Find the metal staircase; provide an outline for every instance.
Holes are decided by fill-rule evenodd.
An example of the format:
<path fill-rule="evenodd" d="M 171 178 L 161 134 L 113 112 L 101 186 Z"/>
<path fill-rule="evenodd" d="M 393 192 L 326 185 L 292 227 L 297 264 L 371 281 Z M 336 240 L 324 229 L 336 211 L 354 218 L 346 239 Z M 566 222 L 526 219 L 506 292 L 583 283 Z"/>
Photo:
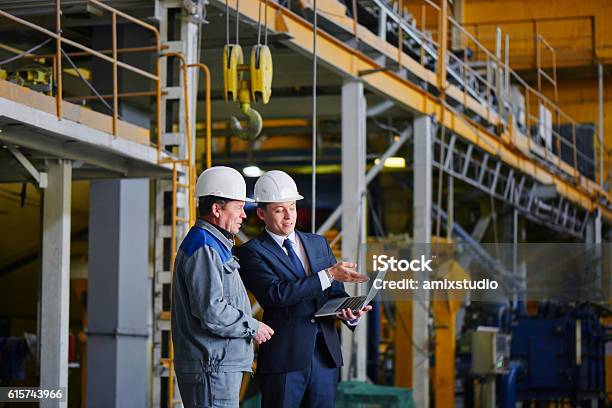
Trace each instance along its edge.
<path fill-rule="evenodd" d="M 533 221 L 546 226 L 552 230 L 572 236 L 579 239 L 585 239 L 586 226 L 594 215 L 590 213 L 556 193 L 554 186 L 543 184 L 532 178 L 515 170 L 497 158 L 468 143 L 453 135 L 442 144 L 441 138 L 437 134 L 434 138 L 434 144 L 436 152 L 433 156 L 433 165 L 451 176 L 477 188 L 483 192 L 517 208 L 522 215 Z M 444 154 L 440 163 L 439 149 L 443 146 Z"/>
<path fill-rule="evenodd" d="M 436 72 L 438 61 L 438 46 L 433 37 L 432 33 L 425 27 L 418 27 L 415 19 L 408 12 L 398 13 L 396 1 L 391 6 L 388 1 L 378 0 L 357 0 L 356 5 L 359 23 L 394 47 L 398 47 L 398 38 L 403 38 L 400 47 L 401 51 L 416 61 L 432 73 Z M 474 59 L 474 53 L 470 48 L 458 50 L 450 50 L 446 64 L 447 78 L 449 82 L 468 94 L 482 105 L 487 106 L 501 116 L 499 105 L 502 90 L 501 83 L 502 76 L 498 74 L 498 67 L 495 61 L 496 57 L 491 53 L 485 55 L 484 61 Z M 392 68 L 397 68 L 397 61 L 384 56 L 378 49 L 359 43 L 364 52 L 387 67 Z M 352 15 L 352 0 L 344 0 L 348 13 Z M 430 2 L 425 2 L 433 12 L 439 11 L 436 5 Z M 496 55 L 501 54 L 501 37 L 499 38 Z M 423 11 L 423 18 L 427 12 Z M 326 18 L 324 12 L 321 17 Z M 432 88 L 430 84 L 426 88 Z"/>

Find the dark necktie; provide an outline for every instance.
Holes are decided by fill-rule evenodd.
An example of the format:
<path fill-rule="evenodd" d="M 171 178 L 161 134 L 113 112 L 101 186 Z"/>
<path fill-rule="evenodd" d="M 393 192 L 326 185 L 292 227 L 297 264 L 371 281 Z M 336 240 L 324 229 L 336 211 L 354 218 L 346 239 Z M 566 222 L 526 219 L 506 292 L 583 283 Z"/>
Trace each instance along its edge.
<path fill-rule="evenodd" d="M 301 276 L 306 277 L 306 273 L 304 268 L 299 258 L 293 248 L 291 240 L 287 238 L 283 243 L 284 248 L 287 250 L 288 256 L 293 266 L 295 271 Z"/>

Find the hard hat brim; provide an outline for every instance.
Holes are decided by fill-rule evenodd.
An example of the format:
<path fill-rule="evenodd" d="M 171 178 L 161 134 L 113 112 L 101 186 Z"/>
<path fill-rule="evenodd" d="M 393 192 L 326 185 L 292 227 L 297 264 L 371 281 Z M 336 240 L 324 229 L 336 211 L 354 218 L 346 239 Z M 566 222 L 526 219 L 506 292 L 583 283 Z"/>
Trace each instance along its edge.
<path fill-rule="evenodd" d="M 298 195 L 294 197 L 285 198 L 281 200 L 254 200 L 258 203 L 282 203 L 286 202 L 302 200 L 304 198 L 302 195 Z"/>
<path fill-rule="evenodd" d="M 237 197 L 224 195 L 218 194 L 212 194 L 217 197 L 235 201 L 242 201 L 251 203 L 255 203 L 257 201 L 248 197 Z M 200 198 L 208 195 L 199 195 L 201 196 L 196 196 L 196 198 Z"/>
<path fill-rule="evenodd" d="M 223 197 L 230 200 L 241 201 L 252 203 L 256 202 L 255 200 L 247 197 L 235 198 L 237 197 Z"/>

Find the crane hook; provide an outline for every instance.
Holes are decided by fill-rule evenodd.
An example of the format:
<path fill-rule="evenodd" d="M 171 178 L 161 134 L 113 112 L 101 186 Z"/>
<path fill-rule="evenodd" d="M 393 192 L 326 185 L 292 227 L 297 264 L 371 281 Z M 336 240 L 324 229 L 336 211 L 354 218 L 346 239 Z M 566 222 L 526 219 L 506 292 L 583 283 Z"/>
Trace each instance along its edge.
<path fill-rule="evenodd" d="M 240 104 L 240 110 L 247 120 L 247 126 L 243 127 L 237 117 L 233 116 L 230 119 L 230 127 L 236 137 L 247 140 L 255 140 L 260 134 L 263 127 L 263 121 L 261 115 L 255 110 L 251 108 L 250 82 L 243 80 L 240 83 L 240 89 L 238 95 L 238 100 Z"/>
<path fill-rule="evenodd" d="M 240 105 L 241 111 L 247 119 L 247 124 L 244 128 L 237 117 L 233 116 L 230 119 L 230 127 L 236 137 L 247 140 L 254 140 L 259 136 L 262 130 L 263 126 L 262 118 L 259 112 L 251 108 L 251 103 L 241 103 Z"/>

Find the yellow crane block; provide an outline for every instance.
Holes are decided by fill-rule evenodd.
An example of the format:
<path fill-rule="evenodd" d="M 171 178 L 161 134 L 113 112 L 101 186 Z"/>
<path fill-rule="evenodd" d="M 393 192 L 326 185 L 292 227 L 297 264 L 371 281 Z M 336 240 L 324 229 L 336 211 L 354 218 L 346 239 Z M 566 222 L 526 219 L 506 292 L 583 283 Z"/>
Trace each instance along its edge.
<path fill-rule="evenodd" d="M 250 63 L 251 97 L 254 102 L 260 101 L 266 104 L 269 102 L 272 91 L 273 66 L 271 53 L 269 47 L 265 45 L 257 45 L 252 48 Z"/>
<path fill-rule="evenodd" d="M 239 70 L 239 66 L 243 64 L 243 60 L 244 58 L 242 48 L 239 44 L 229 44 L 224 47 L 223 56 L 223 92 L 225 101 L 238 101 L 239 88 L 243 73 Z"/>

